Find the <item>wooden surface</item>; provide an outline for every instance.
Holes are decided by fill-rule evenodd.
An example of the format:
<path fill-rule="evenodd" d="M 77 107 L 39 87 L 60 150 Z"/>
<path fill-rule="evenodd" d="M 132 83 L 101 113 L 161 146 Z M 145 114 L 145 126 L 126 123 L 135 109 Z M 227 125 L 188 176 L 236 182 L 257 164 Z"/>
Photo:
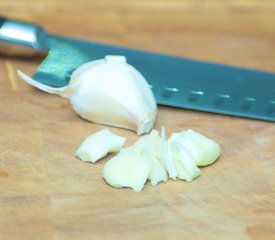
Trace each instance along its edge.
<path fill-rule="evenodd" d="M 15 74 L 15 70 L 19 68 L 29 73 L 33 72 L 41 59 L 15 59 L 1 57 L 0 63 L 0 239 L 136 239 L 261 239 L 266 240 L 275 238 L 275 127 L 273 123 L 160 107 L 156 129 L 165 125 L 169 133 L 187 128 L 192 128 L 218 141 L 222 147 L 222 158 L 212 166 L 202 168 L 202 176 L 192 183 L 170 181 L 154 188 L 147 184 L 143 192 L 135 193 L 128 189 L 117 190 L 107 185 L 100 176 L 106 159 L 94 165 L 81 162 L 74 155 L 75 151 L 84 138 L 103 127 L 80 119 L 72 110 L 67 101 L 59 97 L 43 93 L 25 84 Z M 195 58 L 267 70 L 275 70 L 274 54 L 275 50 L 275 2 L 259 0 L 219 1 L 162 1 L 158 0 L 142 1 L 111 1 L 5 0 L 0 0 L 0 14 L 36 22 L 44 26 L 48 31 L 77 37 Z M 126 130 L 114 129 L 112 130 L 127 137 L 127 145 L 137 139 L 135 134 Z"/>

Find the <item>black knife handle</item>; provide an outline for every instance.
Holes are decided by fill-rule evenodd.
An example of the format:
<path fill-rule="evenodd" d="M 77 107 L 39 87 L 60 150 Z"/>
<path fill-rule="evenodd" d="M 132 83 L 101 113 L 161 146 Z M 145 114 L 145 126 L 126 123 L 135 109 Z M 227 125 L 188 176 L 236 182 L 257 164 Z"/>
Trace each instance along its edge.
<path fill-rule="evenodd" d="M 0 16 L 0 29 L 1 27 L 4 23 L 6 20 L 6 18 Z"/>
<path fill-rule="evenodd" d="M 42 43 L 41 39 L 46 36 L 46 32 L 40 26 L 30 23 L 15 20 L 11 20 L 0 16 L 0 54 L 4 55 L 15 56 L 30 56 L 37 55 L 37 53 L 45 52 L 46 50 Z"/>

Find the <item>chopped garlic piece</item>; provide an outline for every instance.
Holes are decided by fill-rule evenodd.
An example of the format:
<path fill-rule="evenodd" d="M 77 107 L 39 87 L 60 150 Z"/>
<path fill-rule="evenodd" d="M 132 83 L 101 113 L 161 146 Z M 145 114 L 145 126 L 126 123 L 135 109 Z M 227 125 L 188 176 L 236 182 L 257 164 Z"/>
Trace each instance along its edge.
<path fill-rule="evenodd" d="M 128 187 L 132 188 L 135 192 L 139 192 L 142 190 L 151 170 L 151 165 L 148 161 L 144 155 L 138 153 L 130 149 L 123 150 L 117 155 L 108 161 L 105 165 L 103 171 L 103 177 L 106 181 L 110 185 L 117 188 Z"/>
<path fill-rule="evenodd" d="M 161 130 L 162 147 L 164 158 L 164 165 L 169 176 L 171 178 L 174 180 L 176 180 L 177 176 L 177 172 L 175 164 L 172 157 L 171 150 L 169 146 L 167 139 L 166 141 L 166 136 L 165 129 L 163 126 Z"/>
<path fill-rule="evenodd" d="M 110 152 L 116 152 L 120 151 L 126 140 L 126 138 L 114 134 L 107 128 L 104 129 L 99 131 L 91 135 L 87 138 L 84 141 L 80 146 L 76 152 L 76 155 L 83 161 L 95 163 L 95 162 L 104 157 Z"/>
<path fill-rule="evenodd" d="M 221 153 L 221 150 L 219 145 L 214 141 L 200 134 L 193 130 L 189 129 L 178 133 L 173 133 L 169 140 L 172 142 L 177 143 L 189 151 L 189 152 L 195 161 L 198 167 L 199 166 L 205 166 L 210 164 L 217 160 Z"/>
<path fill-rule="evenodd" d="M 173 161 L 171 154 L 170 149 L 168 146 L 168 142 L 166 139 L 165 129 L 163 126 L 162 130 L 161 135 L 160 137 L 158 130 L 153 129 L 149 135 L 146 135 L 142 137 L 132 146 L 136 151 L 140 151 L 140 152 L 144 151 L 156 158 L 161 164 L 164 169 L 168 172 L 170 178 L 176 180 L 177 174 L 176 167 Z M 167 181 L 164 179 L 166 179 L 164 175 L 163 176 L 162 181 Z"/>
<path fill-rule="evenodd" d="M 144 156 L 151 165 L 151 170 L 149 175 L 148 178 L 150 181 L 152 186 L 156 186 L 160 181 L 166 182 L 168 179 L 167 173 L 163 165 L 162 164 L 160 159 L 164 158 L 162 149 L 161 148 L 162 145 L 160 135 L 159 137 L 159 132 L 153 129 L 149 135 L 145 135 L 139 138 L 129 149 L 131 149 L 139 154 Z"/>
<path fill-rule="evenodd" d="M 143 151 L 145 150 L 150 154 L 156 157 L 159 161 L 164 162 L 164 157 L 162 147 L 162 141 L 160 137 L 159 133 L 157 130 L 153 129 L 149 135 L 145 135 L 138 139 L 132 147 L 135 148 L 136 151 Z"/>
<path fill-rule="evenodd" d="M 148 177 L 148 178 L 150 181 L 152 186 L 156 186 L 159 182 L 167 182 L 168 178 L 168 177 L 167 173 L 165 169 L 158 159 L 154 156 L 151 154 L 149 152 L 147 156 L 148 160 L 149 161 L 150 161 L 152 166 L 151 169 L 150 173 Z"/>
<path fill-rule="evenodd" d="M 201 170 L 197 167 L 209 164 L 216 160 L 220 154 L 220 148 L 218 144 L 202 135 L 190 129 L 179 133 L 175 133 L 167 140 L 164 126 L 161 130 L 161 137 L 158 131 L 152 130 L 150 134 L 141 137 L 130 147 L 120 150 L 126 139 L 112 133 L 107 129 L 102 130 L 94 134 L 86 139 L 77 151 L 77 155 L 84 161 L 90 161 L 94 162 L 105 155 L 109 152 L 113 152 L 120 151 L 117 155 L 108 161 L 105 165 L 103 171 L 103 177 L 107 183 L 114 187 L 118 188 L 127 187 L 131 188 L 136 192 L 142 191 L 147 180 L 150 180 L 152 186 L 156 186 L 160 182 L 166 182 L 169 177 L 175 180 L 179 179 L 191 181 L 201 175 Z"/>
<path fill-rule="evenodd" d="M 133 146 L 128 149 L 130 149 L 134 151 L 140 155 L 143 155 L 151 166 L 151 170 L 149 175 L 148 178 L 150 181 L 152 186 L 156 186 L 161 181 L 165 182 L 168 180 L 168 176 L 166 170 L 156 156 L 151 153 L 150 148 L 153 145 L 148 145 L 150 139 L 148 136 L 144 136 L 143 139 L 139 139 Z"/>
<path fill-rule="evenodd" d="M 171 150 L 173 160 L 176 165 L 178 175 L 177 178 L 182 180 L 191 181 L 197 177 L 200 176 L 201 172 L 199 168 L 197 166 L 193 158 L 189 152 L 183 147 L 179 144 L 175 143 L 170 143 L 169 146 Z"/>

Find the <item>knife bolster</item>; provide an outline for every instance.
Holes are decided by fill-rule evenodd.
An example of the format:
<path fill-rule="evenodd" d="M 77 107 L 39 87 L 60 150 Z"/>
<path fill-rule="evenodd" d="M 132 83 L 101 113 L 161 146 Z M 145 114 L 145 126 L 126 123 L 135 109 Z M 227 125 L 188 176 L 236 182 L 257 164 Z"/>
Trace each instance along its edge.
<path fill-rule="evenodd" d="M 32 24 L 22 22 L 13 20 L 10 20 L 0 17 L 0 54 L 4 55 L 13 56 L 33 56 L 47 51 L 39 43 L 39 38 L 45 34 L 44 30 L 39 26 Z"/>

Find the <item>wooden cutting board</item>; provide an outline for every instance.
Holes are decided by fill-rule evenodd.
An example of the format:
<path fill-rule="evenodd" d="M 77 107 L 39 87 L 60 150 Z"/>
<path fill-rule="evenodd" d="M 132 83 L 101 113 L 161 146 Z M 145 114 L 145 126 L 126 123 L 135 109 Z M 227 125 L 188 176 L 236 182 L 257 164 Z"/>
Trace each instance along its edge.
<path fill-rule="evenodd" d="M 154 188 L 149 183 L 141 193 L 136 193 L 128 189 L 115 189 L 107 185 L 101 177 L 102 169 L 107 158 L 94 165 L 79 161 L 74 155 L 75 151 L 84 138 L 103 127 L 80 119 L 73 111 L 68 102 L 60 97 L 43 93 L 27 85 L 16 76 L 16 68 L 31 74 L 42 59 L 21 59 L 0 57 L 0 239 L 74 239 L 238 239 L 275 239 L 275 123 L 231 117 L 172 108 L 159 107 L 156 129 L 164 125 L 169 133 L 187 128 L 192 128 L 219 142 L 222 148 L 222 157 L 213 165 L 202 169 L 202 176 L 191 183 L 171 180 Z M 222 1 L 162 1 L 158 0 L 142 1 L 92 1 L 0 0 L 0 14 L 38 23 L 44 26 L 51 32 L 143 49 L 271 71 L 275 69 L 274 53 L 275 49 L 275 3 L 271 1 L 256 0 Z M 133 132 L 112 128 L 114 132 L 127 137 L 127 146 L 138 138 Z"/>

